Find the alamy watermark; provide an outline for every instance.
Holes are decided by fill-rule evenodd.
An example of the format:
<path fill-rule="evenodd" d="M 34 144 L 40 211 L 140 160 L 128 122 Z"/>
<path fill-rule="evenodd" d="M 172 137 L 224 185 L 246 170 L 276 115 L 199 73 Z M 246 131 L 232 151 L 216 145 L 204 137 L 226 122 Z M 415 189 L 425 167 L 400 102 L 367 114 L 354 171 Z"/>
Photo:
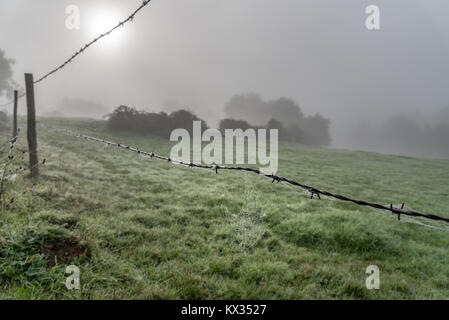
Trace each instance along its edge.
<path fill-rule="evenodd" d="M 81 28 L 80 17 L 80 10 L 78 6 L 76 5 L 70 5 L 66 7 L 65 12 L 67 16 L 65 21 L 65 25 L 68 30 L 78 30 Z"/>
<path fill-rule="evenodd" d="M 365 21 L 365 25 L 368 30 L 380 30 L 380 10 L 379 6 L 375 5 L 370 5 L 365 9 L 365 13 L 368 15 Z"/>
<path fill-rule="evenodd" d="M 66 267 L 66 274 L 71 274 L 70 276 L 66 278 L 66 280 L 65 284 L 67 289 L 72 290 L 74 289 L 79 290 L 80 288 L 80 271 L 78 267 L 74 265 L 71 265 Z"/>
<path fill-rule="evenodd" d="M 365 284 L 367 289 L 370 290 L 376 289 L 380 289 L 380 271 L 378 266 L 376 265 L 371 265 L 366 268 L 366 274 L 369 275 L 366 280 Z"/>
<path fill-rule="evenodd" d="M 176 145 L 171 148 L 170 159 L 177 159 L 187 163 L 203 163 L 207 165 L 258 164 L 262 166 L 259 169 L 261 173 L 269 175 L 276 174 L 278 167 L 278 129 L 269 129 L 269 155 L 267 148 L 267 129 L 248 129 L 244 131 L 241 129 L 225 129 L 223 138 L 223 133 L 217 129 L 208 129 L 202 132 L 201 121 L 193 121 L 192 140 L 189 132 L 185 129 L 175 129 L 170 136 L 170 141 L 179 141 Z M 209 142 L 208 144 L 203 147 L 203 142 Z M 224 163 L 223 160 L 223 148 L 224 150 Z M 245 151 L 245 144 L 247 147 Z"/>

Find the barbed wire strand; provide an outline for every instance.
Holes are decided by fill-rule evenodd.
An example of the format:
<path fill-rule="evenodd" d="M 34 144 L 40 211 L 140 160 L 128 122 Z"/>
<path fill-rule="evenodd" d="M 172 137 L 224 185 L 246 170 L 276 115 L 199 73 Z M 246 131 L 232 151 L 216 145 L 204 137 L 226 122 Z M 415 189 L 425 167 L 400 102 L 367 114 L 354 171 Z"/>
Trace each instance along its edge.
<path fill-rule="evenodd" d="M 105 145 L 114 146 L 139 153 L 140 155 L 170 162 L 176 164 L 195 168 L 210 169 L 214 169 L 217 174 L 219 170 L 231 170 L 244 171 L 258 174 L 274 180 L 272 182 L 281 183 L 290 187 L 294 186 L 299 187 L 310 194 L 311 199 L 316 195 L 320 200 L 322 196 L 330 200 L 338 200 L 350 202 L 363 206 L 371 207 L 376 209 L 389 211 L 396 215 L 400 221 L 401 214 L 411 217 L 420 217 L 433 220 L 449 222 L 449 219 L 432 214 L 422 213 L 411 210 L 404 210 L 404 204 L 399 208 L 395 207 L 391 204 L 388 206 L 370 202 L 354 199 L 315 188 L 281 176 L 277 176 L 273 174 L 265 174 L 256 169 L 233 166 L 234 167 L 214 165 L 215 166 L 190 163 L 186 163 L 175 159 L 171 159 L 154 153 L 148 153 L 132 147 L 112 142 L 106 140 L 75 133 L 65 129 L 61 129 L 75 137 L 82 138 L 91 141 L 104 143 Z M 132 22 L 137 13 L 149 4 L 152 0 L 144 0 L 140 6 L 127 18 L 119 23 L 108 31 L 101 34 L 86 44 L 60 65 L 34 81 L 34 84 L 41 82 L 49 77 L 63 68 L 96 42 L 109 35 L 117 29 L 124 26 L 127 22 Z M 1 108 L 11 105 L 15 101 L 13 100 L 0 105 Z M 26 95 L 26 91 L 18 96 L 18 100 Z M 416 223 L 421 225 L 425 225 L 417 221 L 411 223 Z M 408 218 L 406 222 L 412 221 Z M 432 227 L 435 226 L 426 225 Z"/>
<path fill-rule="evenodd" d="M 213 169 L 217 175 L 219 170 L 238 171 L 243 171 L 253 173 L 272 179 L 272 183 L 284 183 L 301 188 L 309 192 L 310 197 L 312 200 L 315 196 L 321 200 L 321 196 L 325 196 L 339 200 L 354 203 L 358 205 L 391 212 L 392 214 L 396 214 L 399 221 L 402 215 L 414 217 L 420 217 L 437 221 L 443 221 L 449 223 L 449 218 L 444 217 L 429 213 L 423 213 L 416 211 L 403 209 L 405 205 L 404 203 L 399 207 L 394 206 L 393 204 L 385 205 L 367 201 L 354 199 L 349 197 L 337 194 L 310 186 L 282 176 L 278 176 L 274 174 L 267 174 L 260 171 L 260 170 L 248 167 L 214 165 L 206 165 L 190 162 L 186 162 L 161 155 L 151 152 L 147 152 L 134 147 L 82 134 L 71 131 L 72 130 L 51 127 L 47 126 L 48 127 L 68 134 L 76 138 L 84 139 L 88 141 L 97 142 L 127 150 L 150 158 L 165 161 L 174 164 L 176 164 L 191 168 Z"/>
<path fill-rule="evenodd" d="M 14 99 L 10 101 L 1 105 L 0 104 L 0 108 L 2 108 L 10 105 L 14 103 L 15 100 Z M 23 93 L 19 95 L 18 94 L 17 100 L 18 100 L 26 95 L 26 92 Z"/>
<path fill-rule="evenodd" d="M 406 216 L 402 218 L 401 218 L 403 222 L 419 225 L 425 227 L 444 231 L 449 232 L 449 227 L 447 226 L 442 227 L 441 225 L 438 226 L 430 224 L 431 220 L 425 220 L 430 223 L 425 222 L 420 220 L 416 220 L 420 218 L 418 218 Z M 303 189 L 299 189 L 292 186 L 284 182 L 281 182 L 281 184 L 287 187 L 291 190 L 297 193 L 302 196 L 308 196 L 307 191 Z M 325 201 L 340 201 L 337 199 L 326 196 L 323 198 L 327 200 Z M 415 209 L 409 208 L 413 210 Z"/>

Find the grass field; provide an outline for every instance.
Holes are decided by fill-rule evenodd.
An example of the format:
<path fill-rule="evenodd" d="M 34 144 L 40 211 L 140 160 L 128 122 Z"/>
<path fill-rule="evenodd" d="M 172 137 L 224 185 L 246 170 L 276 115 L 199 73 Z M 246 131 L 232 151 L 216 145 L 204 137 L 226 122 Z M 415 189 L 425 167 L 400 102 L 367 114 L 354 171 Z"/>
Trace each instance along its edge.
<path fill-rule="evenodd" d="M 413 223 L 404 217 L 399 221 L 391 214 L 328 199 L 312 200 L 306 194 L 256 175 L 191 169 L 144 158 L 135 154 L 74 138 L 39 126 L 39 157 L 47 162 L 40 167 L 41 175 L 35 181 L 23 175 L 7 183 L 7 199 L 14 198 L 15 202 L 0 213 L 0 299 L 321 299 L 449 299 L 449 231 Z M 280 144 L 279 174 L 313 186 L 367 200 L 388 204 L 406 203 L 407 208 L 449 216 L 449 161 L 420 159 L 370 153 L 310 148 L 293 144 Z M 159 138 L 112 134 L 104 130 L 104 122 L 89 120 L 39 120 L 53 125 L 139 147 L 144 150 L 169 155 L 170 143 Z M 81 290 L 68 290 L 65 286 L 65 267 L 70 264 L 78 265 L 81 272 Z M 380 290 L 369 290 L 365 288 L 366 269 L 370 264 L 380 267 Z M 23 132 L 19 144 L 26 148 L 26 137 Z M 6 146 L 7 134 L 1 133 L 2 146 Z"/>

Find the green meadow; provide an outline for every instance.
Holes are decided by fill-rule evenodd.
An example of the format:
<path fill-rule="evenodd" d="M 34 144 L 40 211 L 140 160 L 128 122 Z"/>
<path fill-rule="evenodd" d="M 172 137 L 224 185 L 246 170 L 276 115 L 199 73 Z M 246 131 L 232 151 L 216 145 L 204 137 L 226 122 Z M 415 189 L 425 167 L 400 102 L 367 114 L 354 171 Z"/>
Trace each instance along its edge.
<path fill-rule="evenodd" d="M 51 119 L 40 118 L 38 128 L 39 160 L 46 159 L 36 180 L 29 178 L 26 172 L 5 181 L 4 206 L 0 214 L 0 299 L 449 299 L 449 225 L 404 217 L 399 221 L 393 214 L 330 199 L 310 199 L 309 194 L 254 174 L 186 168 L 140 156 L 134 153 L 71 137 L 43 126 L 47 124 L 137 147 L 169 156 L 172 143 L 161 138 L 127 135 L 108 132 L 103 121 Z M 395 156 L 366 152 L 314 148 L 282 142 L 279 147 L 279 174 L 315 187 L 365 200 L 397 205 L 405 202 L 407 208 L 449 217 L 449 161 Z M 22 130 L 11 166 L 15 168 L 26 164 L 28 157 L 20 148 L 26 148 L 25 124 L 21 123 Z M 77 265 L 80 270 L 80 290 L 68 290 L 65 285 L 67 265 Z M 368 290 L 365 285 L 368 265 L 377 265 L 380 270 L 380 290 Z M 7 160 L 9 132 L 1 132 L 1 164 Z"/>

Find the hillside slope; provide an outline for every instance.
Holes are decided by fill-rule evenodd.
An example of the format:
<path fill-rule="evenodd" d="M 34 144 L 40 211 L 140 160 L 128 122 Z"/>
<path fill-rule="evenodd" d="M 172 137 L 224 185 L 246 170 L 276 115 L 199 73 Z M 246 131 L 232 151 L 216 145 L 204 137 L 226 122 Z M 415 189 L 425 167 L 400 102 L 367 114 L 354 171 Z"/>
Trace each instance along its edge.
<path fill-rule="evenodd" d="M 403 217 L 400 221 L 390 214 L 329 199 L 311 200 L 308 194 L 254 175 L 190 169 L 144 158 L 134 154 L 67 136 L 39 125 L 39 157 L 47 159 L 36 182 L 22 175 L 7 184 L 7 199 L 14 198 L 14 203 L 0 214 L 0 299 L 37 298 L 110 299 L 345 299 L 449 298 L 449 231 L 443 223 L 423 226 L 424 221 Z M 407 208 L 449 216 L 449 161 L 419 159 L 370 153 L 308 148 L 292 144 L 281 144 L 279 152 L 279 174 L 319 188 L 385 204 L 405 202 Z M 143 150 L 169 155 L 170 144 L 162 139 L 112 134 L 105 131 L 103 122 L 86 120 L 41 120 L 45 123 L 139 147 Z M 65 266 L 75 264 L 81 270 L 81 290 L 66 290 Z M 370 264 L 380 267 L 381 290 L 367 290 L 365 270 Z M 23 132 L 19 144 L 26 147 L 26 138 Z M 2 147 L 6 139 L 3 133 Z"/>

